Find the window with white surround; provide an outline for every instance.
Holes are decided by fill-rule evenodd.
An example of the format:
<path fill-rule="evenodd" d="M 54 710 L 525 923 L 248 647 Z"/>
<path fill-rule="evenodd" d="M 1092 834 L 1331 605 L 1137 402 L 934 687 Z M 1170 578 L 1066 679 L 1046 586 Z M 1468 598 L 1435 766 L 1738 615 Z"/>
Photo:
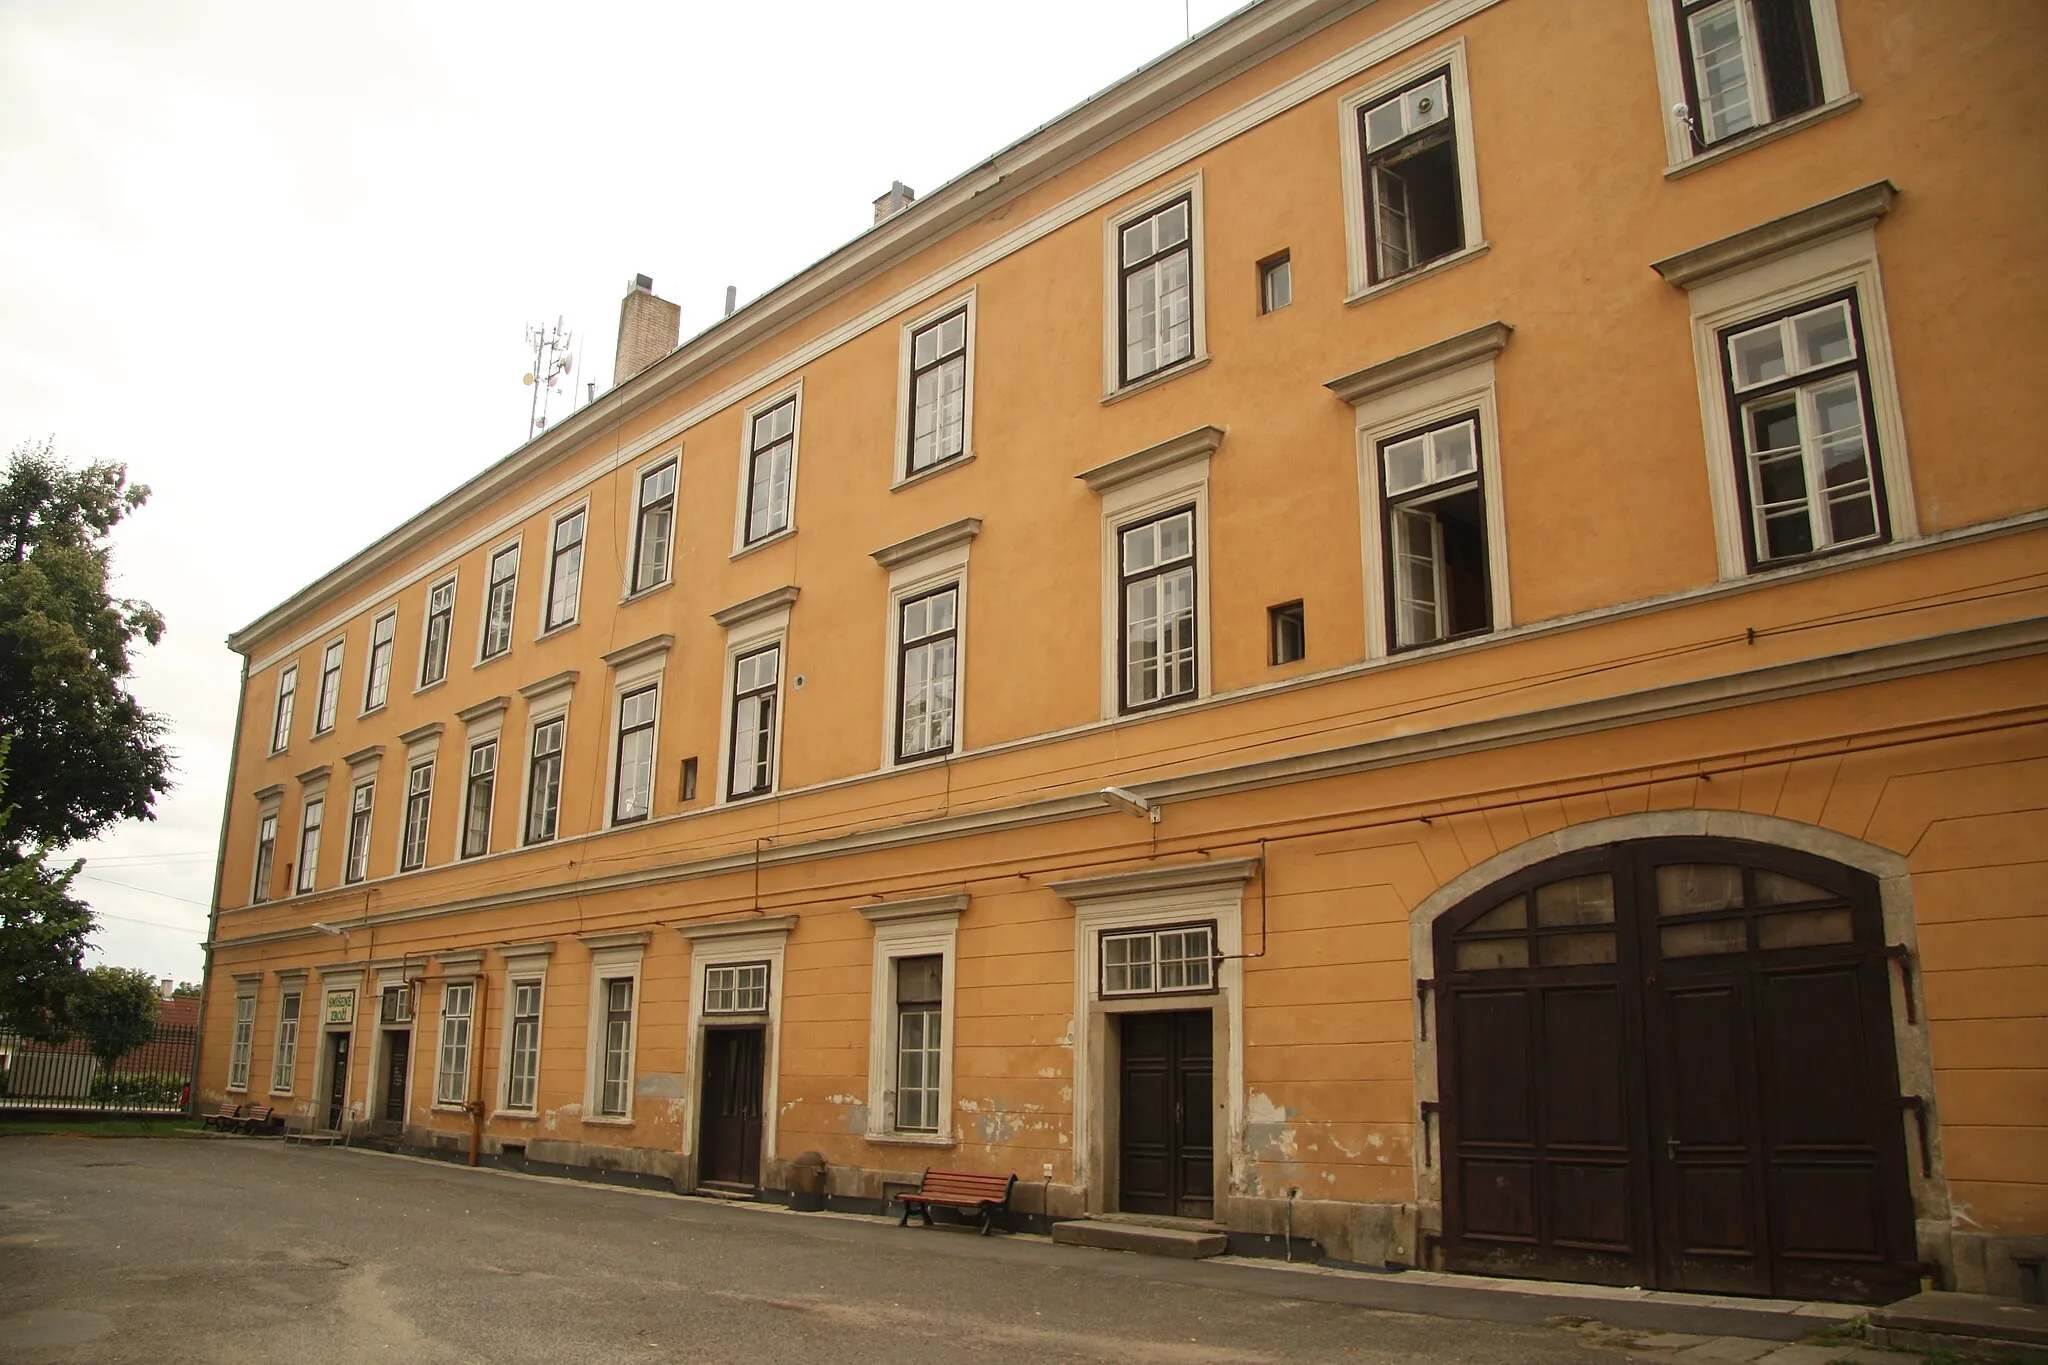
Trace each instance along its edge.
<path fill-rule="evenodd" d="M 604 986 L 603 1072 L 597 1113 L 606 1117 L 624 1117 L 629 1114 L 633 1079 L 632 1052 L 634 979 L 606 979 Z"/>
<path fill-rule="evenodd" d="M 737 550 L 760 542 L 790 529 L 792 522 L 793 491 L 796 469 L 801 391 L 793 391 L 750 409 L 746 415 L 741 510 Z"/>
<path fill-rule="evenodd" d="M 767 1011 L 769 998 L 770 966 L 765 962 L 715 964 L 705 968 L 702 1012 L 708 1015 L 754 1014 Z"/>
<path fill-rule="evenodd" d="M 306 893 L 315 889 L 317 882 L 317 866 L 324 815 L 324 797 L 315 796 L 305 799 L 302 809 L 302 826 L 298 854 L 295 885 L 296 893 Z"/>
<path fill-rule="evenodd" d="M 1369 653 L 1375 657 L 1504 628 L 1510 623 L 1493 363 L 1512 330 L 1493 322 L 1327 384 L 1354 405 L 1364 528 Z"/>
<path fill-rule="evenodd" d="M 1112 287 L 1109 291 L 1113 344 L 1108 389 L 1113 392 L 1177 367 L 1186 366 L 1206 355 L 1203 303 L 1200 178 L 1181 183 L 1110 219 Z"/>
<path fill-rule="evenodd" d="M 1670 163 L 1674 170 L 1692 159 L 1765 136 L 1768 130 L 1798 125 L 1802 115 L 1815 115 L 1851 104 L 1835 0 L 1648 0 Z"/>
<path fill-rule="evenodd" d="M 780 688 L 780 644 L 772 644 L 736 657 L 733 664 L 728 797 L 737 798 L 773 791 Z"/>
<path fill-rule="evenodd" d="M 554 630 L 572 623 L 577 619 L 579 610 L 587 510 L 579 507 L 558 517 L 553 523 L 546 595 L 542 626 L 543 632 Z"/>
<path fill-rule="evenodd" d="M 584 1102 L 585 1123 L 631 1124 L 634 1118 L 635 1058 L 641 965 L 648 934 L 643 931 L 587 936 L 582 940 L 590 952 L 589 1014 Z"/>
<path fill-rule="evenodd" d="M 278 834 L 278 811 L 275 804 L 261 810 L 252 879 L 251 903 L 261 903 L 271 899 L 275 853 Z"/>
<path fill-rule="evenodd" d="M 899 705 L 896 746 L 898 762 L 924 759 L 952 752 L 955 744 L 955 713 L 959 586 L 951 584 L 899 604 L 898 639 L 899 661 L 897 681 Z"/>
<path fill-rule="evenodd" d="M 1339 100 L 1342 165 L 1346 204 L 1348 298 L 1353 301 L 1437 265 L 1461 260 L 1483 248 L 1463 41 L 1458 41 L 1360 85 Z"/>
<path fill-rule="evenodd" d="M 463 1106 L 468 1100 L 474 995 L 474 982 L 447 982 L 443 988 L 435 1087 L 435 1104 L 445 1106 Z"/>
<path fill-rule="evenodd" d="M 272 753 L 280 752 L 287 747 L 292 723 L 297 681 L 298 667 L 295 662 L 284 667 L 279 674 L 278 689 L 274 709 L 270 748 Z"/>
<path fill-rule="evenodd" d="M 395 645 L 396 611 L 387 611 L 376 618 L 372 624 L 370 649 L 367 663 L 363 711 L 367 713 L 385 705 L 388 699 Z"/>
<path fill-rule="evenodd" d="M 1195 696 L 1198 688 L 1196 635 L 1198 629 L 1194 507 L 1185 507 L 1118 528 L 1120 632 L 1123 643 L 1120 710 L 1129 712 Z"/>
<path fill-rule="evenodd" d="M 287 1094 L 293 1091 L 302 995 L 299 990 L 288 990 L 281 995 L 271 1086 L 272 1093 Z"/>
<path fill-rule="evenodd" d="M 419 685 L 423 688 L 444 681 L 447 672 L 457 580 L 452 576 L 433 585 L 428 592 L 425 624 L 422 636 L 422 653 Z"/>
<path fill-rule="evenodd" d="M 512 640 L 520 546 L 515 542 L 494 552 L 490 559 L 483 628 L 479 658 L 480 662 L 501 656 L 509 650 Z"/>
<path fill-rule="evenodd" d="M 509 1025 L 507 1037 L 507 1071 L 503 1109 L 531 1112 L 536 1106 L 543 990 L 542 978 L 529 978 L 509 981 Z"/>
<path fill-rule="evenodd" d="M 940 1124 L 940 1095 L 944 1058 L 944 958 L 938 954 L 894 958 L 895 992 L 895 1127 L 900 1132 L 937 1134 Z"/>
<path fill-rule="evenodd" d="M 613 780 L 612 822 L 618 824 L 646 819 L 651 812 L 655 743 L 657 688 L 651 685 L 637 689 L 620 697 Z"/>
<path fill-rule="evenodd" d="M 499 741 L 494 737 L 474 744 L 470 748 L 464 803 L 464 818 L 461 853 L 464 858 L 477 857 L 489 852 L 491 820 L 493 812 Z"/>
<path fill-rule="evenodd" d="M 373 780 L 356 783 L 352 790 L 350 822 L 345 860 L 344 881 L 351 883 L 362 881 L 367 875 L 375 784 Z"/>
<path fill-rule="evenodd" d="M 903 328 L 899 439 L 902 460 L 897 473 L 899 483 L 971 454 L 974 300 L 972 291 L 906 323 Z"/>
<path fill-rule="evenodd" d="M 538 722 L 533 726 L 529 765 L 525 843 L 532 844 L 552 840 L 558 833 L 566 724 L 566 717 L 558 715 Z"/>
<path fill-rule="evenodd" d="M 434 767 L 434 759 L 411 762 L 408 771 L 405 816 L 401 850 L 400 871 L 410 871 L 423 867 L 427 860 Z"/>
<path fill-rule="evenodd" d="M 1662 274 L 1689 293 L 1720 571 L 1725 580 L 1919 535 L 1872 225 L 1889 211 L 1893 190 L 1882 182 L 1656 264 Z M 1787 234 L 1820 235 L 1824 239 L 1788 252 L 1782 245 Z"/>
<path fill-rule="evenodd" d="M 871 995 L 868 1133 L 870 1141 L 943 1144 L 951 1141 L 952 1048 L 957 925 L 969 901 L 964 892 L 862 907 L 875 932 Z"/>
<path fill-rule="evenodd" d="M 345 641 L 339 639 L 329 643 L 324 650 L 317 695 L 315 735 L 323 734 L 333 729 L 336 722 L 343 669 Z"/>
<path fill-rule="evenodd" d="M 1100 944 L 1101 991 L 1104 997 L 1208 992 L 1215 988 L 1215 924 L 1205 923 L 1102 933 Z"/>
<path fill-rule="evenodd" d="M 252 1055 L 254 1022 L 257 1000 L 253 987 L 245 991 L 238 990 L 235 1000 L 235 1010 L 227 1087 L 229 1091 L 244 1092 L 248 1089 Z"/>
<path fill-rule="evenodd" d="M 646 591 L 669 581 L 679 460 L 671 458 L 639 474 L 633 552 L 629 594 Z"/>

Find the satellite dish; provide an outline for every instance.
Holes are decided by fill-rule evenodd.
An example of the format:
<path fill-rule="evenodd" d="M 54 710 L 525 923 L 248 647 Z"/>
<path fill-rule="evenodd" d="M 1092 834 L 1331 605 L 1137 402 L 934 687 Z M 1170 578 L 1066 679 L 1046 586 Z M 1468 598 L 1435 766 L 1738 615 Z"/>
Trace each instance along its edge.
<path fill-rule="evenodd" d="M 522 376 L 522 385 L 532 386 L 536 381 L 535 375 L 529 371 Z"/>

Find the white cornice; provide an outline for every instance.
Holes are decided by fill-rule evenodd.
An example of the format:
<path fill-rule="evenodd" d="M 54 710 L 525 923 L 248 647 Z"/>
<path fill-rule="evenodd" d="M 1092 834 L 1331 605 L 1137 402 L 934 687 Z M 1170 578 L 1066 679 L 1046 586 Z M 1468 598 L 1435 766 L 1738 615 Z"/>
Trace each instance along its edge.
<path fill-rule="evenodd" d="M 676 926 L 677 932 L 683 937 L 693 942 L 712 941 L 761 934 L 787 934 L 796 924 L 798 916 L 793 914 L 772 916 L 758 916 L 744 919 L 685 924 Z"/>
<path fill-rule="evenodd" d="M 1325 386 L 1341 400 L 1355 404 L 1479 360 L 1490 359 L 1504 349 L 1513 328 L 1497 320 L 1327 382 Z"/>
<path fill-rule="evenodd" d="M 666 653 L 674 644 L 674 636 L 671 632 L 655 635 L 622 647 L 602 656 L 602 662 L 616 670 L 654 655 Z"/>
<path fill-rule="evenodd" d="M 1149 475 L 1172 469 L 1209 456 L 1218 449 L 1226 433 L 1223 429 L 1209 424 L 1084 471 L 1076 476 L 1094 492 L 1103 493 L 1125 486 Z"/>
<path fill-rule="evenodd" d="M 1688 289 L 1800 247 L 1874 223 L 1889 213 L 1899 192 L 1889 181 L 1881 181 L 1653 263 L 1653 267 L 1669 284 Z"/>
<path fill-rule="evenodd" d="M 858 906 L 860 913 L 872 924 L 895 923 L 920 920 L 957 919 L 968 907 L 970 895 L 964 891 Z"/>
<path fill-rule="evenodd" d="M 380 760 L 385 747 L 380 744 L 373 744 L 343 756 L 342 763 L 353 769 Z"/>
<path fill-rule="evenodd" d="M 555 952 L 556 943 L 554 939 L 511 945 L 500 945 L 497 950 L 500 956 L 509 963 L 548 958 Z"/>
<path fill-rule="evenodd" d="M 456 718 L 466 724 L 472 724 L 506 712 L 509 708 L 509 696 L 499 695 L 457 711 Z"/>
<path fill-rule="evenodd" d="M 970 541 L 978 535 L 983 521 L 977 517 L 966 517 L 930 531 L 918 534 L 871 552 L 871 556 L 883 569 L 893 569 L 903 564 Z"/>
<path fill-rule="evenodd" d="M 445 722 L 432 721 L 406 731 L 398 736 L 398 742 L 409 747 L 431 740 L 438 739 L 445 731 Z"/>
<path fill-rule="evenodd" d="M 651 941 L 651 931 L 646 930 L 597 933 L 579 936 L 579 940 L 587 950 L 593 952 L 632 947 L 644 947 Z"/>
<path fill-rule="evenodd" d="M 578 680 L 580 671 L 571 669 L 562 671 L 519 688 L 520 696 L 529 701 L 536 701 L 554 693 L 571 689 Z"/>
<path fill-rule="evenodd" d="M 714 622 L 729 630 L 777 610 L 793 606 L 801 590 L 795 585 L 785 585 L 734 604 L 712 613 Z"/>
<path fill-rule="evenodd" d="M 1078 905 L 1093 901 L 1158 893 L 1240 886 L 1251 879 L 1258 870 L 1259 858 L 1245 858 L 1161 867 L 1149 867 L 1121 873 L 1050 883 L 1049 888 L 1056 894 Z"/>

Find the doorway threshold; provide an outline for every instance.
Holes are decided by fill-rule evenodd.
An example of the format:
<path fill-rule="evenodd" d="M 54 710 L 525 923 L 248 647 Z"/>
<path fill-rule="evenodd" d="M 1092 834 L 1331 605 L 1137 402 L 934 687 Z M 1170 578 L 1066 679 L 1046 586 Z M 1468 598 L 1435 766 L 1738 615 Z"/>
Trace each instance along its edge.
<path fill-rule="evenodd" d="M 691 1192 L 699 1196 L 733 1203 L 748 1202 L 758 1202 L 758 1190 L 754 1187 L 735 1183 L 706 1181 L 701 1183 Z"/>

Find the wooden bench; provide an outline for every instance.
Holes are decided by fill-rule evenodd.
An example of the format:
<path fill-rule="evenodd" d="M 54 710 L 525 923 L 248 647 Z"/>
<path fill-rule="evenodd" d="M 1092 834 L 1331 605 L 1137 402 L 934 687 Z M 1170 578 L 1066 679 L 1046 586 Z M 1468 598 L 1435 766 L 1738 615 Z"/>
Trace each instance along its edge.
<path fill-rule="evenodd" d="M 233 1121 L 235 1127 L 240 1131 L 247 1134 L 253 1134 L 266 1130 L 272 1123 L 275 1111 L 272 1106 L 261 1105 L 250 1107 Z"/>
<path fill-rule="evenodd" d="M 894 1197 L 904 1206 L 898 1227 L 906 1226 L 911 1212 L 918 1211 L 926 1227 L 933 1226 L 930 1210 L 933 1205 L 958 1209 L 981 1219 L 981 1235 L 987 1235 L 997 1213 L 1003 1214 L 1007 1231 L 1010 1200 L 1017 1179 L 1014 1174 L 1006 1176 L 977 1174 L 927 1168 L 916 1192 L 900 1192 Z"/>
<path fill-rule="evenodd" d="M 223 1132 L 228 1132 L 240 1115 L 240 1105 L 222 1102 L 213 1106 L 213 1111 L 203 1116 L 201 1126 L 203 1130 L 210 1127 L 217 1128 Z"/>

